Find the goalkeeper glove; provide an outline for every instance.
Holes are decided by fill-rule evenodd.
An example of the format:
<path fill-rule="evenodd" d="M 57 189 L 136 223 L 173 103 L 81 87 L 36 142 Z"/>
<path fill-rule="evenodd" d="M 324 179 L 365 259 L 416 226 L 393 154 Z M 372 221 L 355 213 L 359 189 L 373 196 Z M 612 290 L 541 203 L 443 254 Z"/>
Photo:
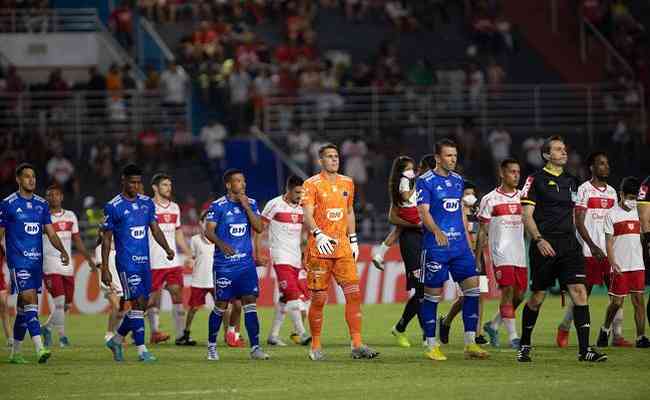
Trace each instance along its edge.
<path fill-rule="evenodd" d="M 358 241 L 356 233 L 353 233 L 349 235 L 350 246 L 352 251 L 355 262 L 357 261 L 359 254 L 359 248 Z"/>
<path fill-rule="evenodd" d="M 330 255 L 334 253 L 335 247 L 337 245 L 337 241 L 325 234 L 319 229 L 315 229 L 312 233 L 316 240 L 316 247 L 320 254 L 325 255 Z"/>

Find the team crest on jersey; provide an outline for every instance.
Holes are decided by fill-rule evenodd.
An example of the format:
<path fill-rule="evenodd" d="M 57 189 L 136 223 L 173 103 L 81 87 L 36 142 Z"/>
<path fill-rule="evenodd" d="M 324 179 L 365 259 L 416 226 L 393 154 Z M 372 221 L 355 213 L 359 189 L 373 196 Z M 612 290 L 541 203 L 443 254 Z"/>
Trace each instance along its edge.
<path fill-rule="evenodd" d="M 633 223 L 628 223 L 628 227 L 630 230 L 634 230 L 635 226 L 635 224 Z"/>
<path fill-rule="evenodd" d="M 297 214 L 291 214 L 291 218 L 292 222 L 293 223 L 295 224 L 299 222 L 299 215 Z"/>
<path fill-rule="evenodd" d="M 326 210 L 326 216 L 328 220 L 333 221 L 340 221 L 343 217 L 343 209 L 341 208 L 332 208 Z"/>
<path fill-rule="evenodd" d="M 130 230 L 131 235 L 134 239 L 139 240 L 144 238 L 145 237 L 145 233 L 146 231 L 145 226 L 137 226 L 135 227 L 131 227 Z"/>
<path fill-rule="evenodd" d="M 139 209 L 138 205 L 134 203 L 133 205 L 132 203 L 132 208 L 133 210 L 137 210 Z"/>
<path fill-rule="evenodd" d="M 233 210 L 234 213 L 236 214 L 240 214 L 241 212 L 239 208 L 235 207 Z"/>
<path fill-rule="evenodd" d="M 170 223 L 171 221 L 171 215 L 167 214 L 164 214 L 163 217 L 165 223 Z"/>
<path fill-rule="evenodd" d="M 24 230 L 27 234 L 32 235 L 36 235 L 40 233 L 40 223 L 26 222 L 24 224 Z"/>
<path fill-rule="evenodd" d="M 349 196 L 348 195 L 348 192 L 347 191 L 343 191 L 342 195 L 345 197 Z"/>
<path fill-rule="evenodd" d="M 66 225 L 68 225 L 64 222 L 59 222 L 58 225 L 59 230 L 64 230 L 66 229 Z"/>
<path fill-rule="evenodd" d="M 516 204 L 509 204 L 509 210 L 511 214 L 516 214 L 518 210 L 518 205 Z"/>
<path fill-rule="evenodd" d="M 31 202 L 27 202 L 26 205 L 27 209 L 32 209 L 33 207 Z"/>
<path fill-rule="evenodd" d="M 244 224 L 231 224 L 229 229 L 230 235 L 234 236 L 235 237 L 241 237 L 245 235 L 247 230 L 247 224 L 243 223 Z"/>
<path fill-rule="evenodd" d="M 448 180 L 447 181 L 446 179 L 445 184 L 447 187 L 452 187 L 452 183 Z"/>
<path fill-rule="evenodd" d="M 460 206 L 460 200 L 458 199 L 443 199 L 443 208 L 448 212 L 454 212 L 458 210 Z"/>

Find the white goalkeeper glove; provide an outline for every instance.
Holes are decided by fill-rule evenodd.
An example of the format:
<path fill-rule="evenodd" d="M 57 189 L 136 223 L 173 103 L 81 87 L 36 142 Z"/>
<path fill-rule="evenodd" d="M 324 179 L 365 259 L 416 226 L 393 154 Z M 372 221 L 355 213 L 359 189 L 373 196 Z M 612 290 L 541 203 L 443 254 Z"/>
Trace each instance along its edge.
<path fill-rule="evenodd" d="M 357 262 L 359 255 L 359 248 L 358 241 L 356 233 L 353 233 L 349 235 L 350 246 L 352 251 L 355 262 Z"/>
<path fill-rule="evenodd" d="M 325 255 L 330 255 L 334 253 L 335 247 L 338 244 L 336 240 L 323 233 L 320 229 L 316 229 L 312 232 L 316 240 L 316 246 L 320 254 Z"/>

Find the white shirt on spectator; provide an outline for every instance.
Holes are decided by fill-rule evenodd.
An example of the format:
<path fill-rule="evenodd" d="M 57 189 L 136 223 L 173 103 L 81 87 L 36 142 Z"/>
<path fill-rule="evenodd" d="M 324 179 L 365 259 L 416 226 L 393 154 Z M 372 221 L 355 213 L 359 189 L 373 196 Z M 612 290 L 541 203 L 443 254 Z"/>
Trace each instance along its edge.
<path fill-rule="evenodd" d="M 536 167 L 540 167 L 545 163 L 541 155 L 541 149 L 544 143 L 544 139 L 534 137 L 530 137 L 522 143 L 522 148 L 526 154 L 527 163 Z"/>
<path fill-rule="evenodd" d="M 311 136 L 307 132 L 303 131 L 299 131 L 291 133 L 287 137 L 287 146 L 288 146 L 291 158 L 298 163 L 307 164 L 309 157 L 308 153 L 311 142 Z"/>
<path fill-rule="evenodd" d="M 229 78 L 229 82 L 231 103 L 236 104 L 242 104 L 248 101 L 249 94 L 249 90 L 251 83 L 251 79 L 249 74 L 245 71 L 233 71 Z"/>
<path fill-rule="evenodd" d="M 55 156 L 48 161 L 46 168 L 48 175 L 60 184 L 64 184 L 68 182 L 73 175 L 75 170 L 73 164 L 68 160 L 64 157 L 59 157 Z"/>
<path fill-rule="evenodd" d="M 493 160 L 499 162 L 507 158 L 510 154 L 510 146 L 512 142 L 510 134 L 504 129 L 499 129 L 497 128 L 491 132 L 488 138 L 488 143 L 490 144 Z"/>
<path fill-rule="evenodd" d="M 182 104 L 186 102 L 186 89 L 188 82 L 188 77 L 182 69 L 177 68 L 175 72 L 166 69 L 161 75 L 160 79 L 162 91 L 163 102 L 167 103 Z"/>
<path fill-rule="evenodd" d="M 345 166 L 345 174 L 353 179 L 356 184 L 363 184 L 367 182 L 367 173 L 364 159 L 368 152 L 366 144 L 363 140 L 354 141 L 350 140 L 346 140 L 341 147 L 341 154 L 346 159 Z"/>
<path fill-rule="evenodd" d="M 227 132 L 223 125 L 219 123 L 213 123 L 215 124 L 205 126 L 201 129 L 200 136 L 200 140 L 204 143 L 206 154 L 210 159 L 220 159 L 224 157 L 225 151 L 224 146 L 222 141 L 226 138 Z"/>

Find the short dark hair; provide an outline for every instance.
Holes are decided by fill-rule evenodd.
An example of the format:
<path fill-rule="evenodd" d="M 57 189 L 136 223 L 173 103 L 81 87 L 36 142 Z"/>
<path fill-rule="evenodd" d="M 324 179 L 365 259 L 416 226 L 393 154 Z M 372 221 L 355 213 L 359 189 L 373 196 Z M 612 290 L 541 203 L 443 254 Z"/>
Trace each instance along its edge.
<path fill-rule="evenodd" d="M 631 194 L 637 195 L 639 191 L 640 187 L 640 180 L 633 176 L 629 176 L 624 178 L 623 178 L 620 184 L 620 190 L 624 195 Z"/>
<path fill-rule="evenodd" d="M 303 185 L 304 181 L 301 177 L 292 174 L 287 178 L 286 183 L 286 189 L 290 191 L 294 189 L 295 187 Z"/>
<path fill-rule="evenodd" d="M 23 162 L 24 163 L 20 163 L 16 168 L 15 172 L 15 176 L 18 177 L 22 174 L 23 171 L 27 169 L 31 169 L 34 173 L 36 173 L 36 169 L 31 163 Z"/>
<path fill-rule="evenodd" d="M 141 168 L 136 165 L 131 163 L 125 166 L 122 171 L 122 177 L 141 176 L 143 175 L 143 172 Z"/>
<path fill-rule="evenodd" d="M 550 154 L 551 144 L 554 141 L 559 141 L 563 143 L 565 143 L 565 141 L 563 137 L 559 135 L 554 135 L 545 139 L 541 149 L 541 154 L 543 159 L 545 160 L 547 159 L 542 156 L 545 154 Z"/>
<path fill-rule="evenodd" d="M 594 165 L 597 158 L 601 156 L 607 158 L 608 158 L 608 154 L 603 151 L 595 151 L 597 152 L 593 152 L 587 157 L 586 162 L 586 167 L 590 167 Z"/>
<path fill-rule="evenodd" d="M 57 183 L 54 183 L 47 187 L 46 192 L 46 193 L 52 191 L 58 191 L 62 193 L 64 193 L 64 191 L 62 187 Z"/>
<path fill-rule="evenodd" d="M 440 155 L 442 150 L 442 148 L 447 147 L 457 148 L 458 147 L 456 143 L 452 140 L 447 138 L 443 139 L 442 139 L 435 143 L 434 151 L 436 155 Z"/>
<path fill-rule="evenodd" d="M 171 176 L 165 173 L 157 173 L 152 177 L 151 184 L 153 186 L 157 186 L 164 180 L 172 180 Z"/>
<path fill-rule="evenodd" d="M 477 187 L 475 183 L 469 180 L 464 180 L 464 190 L 470 189 L 477 190 Z"/>
<path fill-rule="evenodd" d="M 244 175 L 243 174 L 243 171 L 239 169 L 234 168 L 230 168 L 225 171 L 223 175 L 223 183 L 225 184 L 229 182 L 233 175 L 240 174 Z"/>
<path fill-rule="evenodd" d="M 326 143 L 319 148 L 318 152 L 319 158 L 321 158 L 326 150 L 331 149 L 333 149 L 337 151 L 338 154 L 339 150 L 338 148 L 335 144 L 331 143 Z"/>
<path fill-rule="evenodd" d="M 518 165 L 520 164 L 518 160 L 513 158 L 507 158 L 503 160 L 502 160 L 500 164 L 500 168 L 503 169 L 507 168 L 508 166 L 512 164 L 516 164 Z"/>

